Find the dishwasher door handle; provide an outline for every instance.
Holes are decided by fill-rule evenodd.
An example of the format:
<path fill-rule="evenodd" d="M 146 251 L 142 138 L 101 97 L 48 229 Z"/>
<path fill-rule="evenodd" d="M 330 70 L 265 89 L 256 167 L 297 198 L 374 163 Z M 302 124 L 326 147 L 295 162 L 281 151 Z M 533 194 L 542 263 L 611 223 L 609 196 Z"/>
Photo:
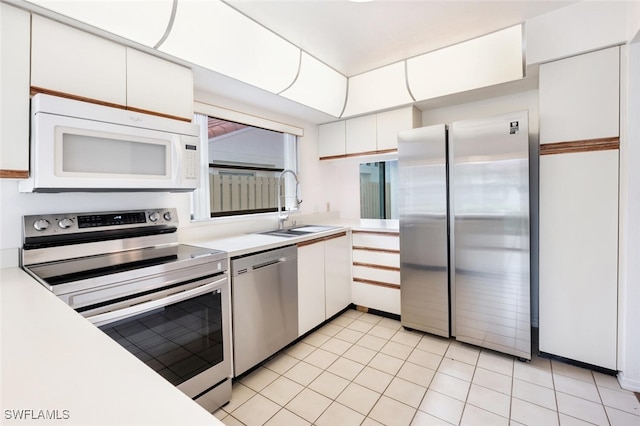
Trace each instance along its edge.
<path fill-rule="evenodd" d="M 267 267 L 274 265 L 277 265 L 286 261 L 287 259 L 284 257 L 277 259 L 268 261 L 263 263 L 254 265 L 252 266 L 252 270 L 255 270 Z"/>

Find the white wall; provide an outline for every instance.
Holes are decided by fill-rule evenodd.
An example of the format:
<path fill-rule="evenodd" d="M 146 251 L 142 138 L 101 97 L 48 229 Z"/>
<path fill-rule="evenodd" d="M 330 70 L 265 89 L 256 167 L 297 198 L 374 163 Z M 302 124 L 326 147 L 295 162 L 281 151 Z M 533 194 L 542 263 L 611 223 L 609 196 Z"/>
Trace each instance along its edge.
<path fill-rule="evenodd" d="M 0 179 L 0 250 L 20 248 L 22 244 L 22 216 L 34 214 L 109 211 L 114 210 L 172 207 L 177 208 L 180 222 L 180 239 L 184 241 L 191 239 L 214 238 L 236 232 L 247 232 L 253 230 L 263 230 L 277 226 L 277 217 L 275 212 L 256 216 L 216 219 L 195 223 L 190 223 L 190 193 L 184 193 L 64 193 L 54 194 L 22 193 L 18 192 L 18 180 L 10 179 Z M 196 99 L 223 107 L 303 128 L 305 136 L 299 137 L 298 151 L 300 166 L 300 191 L 303 202 L 298 213 L 290 218 L 325 210 L 325 189 L 317 155 L 317 126 L 286 116 L 279 115 L 244 104 L 204 93 L 198 93 Z"/>
<path fill-rule="evenodd" d="M 178 207 L 181 221 L 185 220 L 185 207 L 188 221 L 189 195 L 181 193 L 72 193 L 55 194 L 23 193 L 18 192 L 18 180 L 10 179 L 1 179 L 0 184 L 0 249 L 16 248 L 22 246 L 22 216 L 34 214 L 84 212 L 93 212 L 126 209 Z"/>
<path fill-rule="evenodd" d="M 630 44 L 627 56 L 623 48 L 622 74 L 621 83 L 623 88 L 627 85 L 627 90 L 622 89 L 621 110 L 620 200 L 620 259 L 619 282 L 619 346 L 618 359 L 619 379 L 623 387 L 640 393 L 640 308 L 640 256 L 640 121 L 636 118 L 640 116 L 640 39 L 636 38 L 635 43 Z"/>

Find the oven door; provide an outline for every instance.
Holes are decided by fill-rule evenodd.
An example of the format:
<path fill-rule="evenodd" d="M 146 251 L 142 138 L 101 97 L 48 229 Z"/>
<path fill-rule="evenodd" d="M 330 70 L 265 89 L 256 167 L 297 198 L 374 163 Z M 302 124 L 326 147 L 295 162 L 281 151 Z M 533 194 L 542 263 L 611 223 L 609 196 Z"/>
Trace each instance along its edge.
<path fill-rule="evenodd" d="M 159 290 L 149 294 L 137 295 L 105 305 L 90 307 L 79 310 L 81 314 L 130 352 L 186 394 L 193 398 L 231 376 L 230 308 L 228 275 L 226 273 L 198 281 Z"/>

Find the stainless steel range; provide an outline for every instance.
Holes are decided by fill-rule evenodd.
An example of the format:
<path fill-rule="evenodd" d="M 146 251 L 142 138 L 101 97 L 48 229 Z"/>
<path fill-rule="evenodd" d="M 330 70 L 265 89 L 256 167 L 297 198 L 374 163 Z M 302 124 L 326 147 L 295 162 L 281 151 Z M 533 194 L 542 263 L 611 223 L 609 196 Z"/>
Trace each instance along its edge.
<path fill-rule="evenodd" d="M 66 303 L 141 360 L 201 405 L 212 411 L 228 402 L 231 395 L 232 362 L 230 336 L 230 291 L 227 253 L 178 243 L 177 238 L 178 219 L 175 209 L 35 215 L 23 217 L 22 267 Z"/>

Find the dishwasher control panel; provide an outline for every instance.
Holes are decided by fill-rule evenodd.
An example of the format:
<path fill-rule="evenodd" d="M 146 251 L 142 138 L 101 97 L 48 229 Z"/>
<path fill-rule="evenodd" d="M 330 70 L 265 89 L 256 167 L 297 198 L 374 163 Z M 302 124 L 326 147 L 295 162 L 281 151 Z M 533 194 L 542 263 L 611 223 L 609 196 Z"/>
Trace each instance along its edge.
<path fill-rule="evenodd" d="M 232 276 L 235 276 L 289 260 L 297 257 L 297 246 L 292 245 L 271 250 L 264 251 L 233 258 L 231 260 Z"/>

